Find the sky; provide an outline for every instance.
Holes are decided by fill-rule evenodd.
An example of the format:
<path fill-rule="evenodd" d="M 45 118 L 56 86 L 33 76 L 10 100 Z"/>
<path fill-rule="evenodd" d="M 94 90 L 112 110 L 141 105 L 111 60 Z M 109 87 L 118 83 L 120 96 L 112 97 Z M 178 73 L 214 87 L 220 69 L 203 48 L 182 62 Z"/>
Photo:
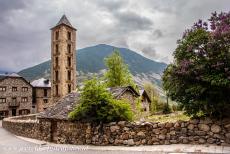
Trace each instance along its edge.
<path fill-rule="evenodd" d="M 173 58 L 172 54 L 176 47 L 176 41 L 180 39 L 184 30 L 191 27 L 199 19 L 207 20 L 213 11 L 222 12 L 226 12 L 230 11 L 230 0 L 0 0 L 0 70 L 17 72 L 25 68 L 30 67 L 50 59 L 50 40 L 51 36 L 50 32 L 50 28 L 56 25 L 63 14 L 65 14 L 71 23 L 77 30 L 77 49 L 100 44 L 107 44 L 131 49 L 151 59 L 167 63 L 172 62 Z"/>

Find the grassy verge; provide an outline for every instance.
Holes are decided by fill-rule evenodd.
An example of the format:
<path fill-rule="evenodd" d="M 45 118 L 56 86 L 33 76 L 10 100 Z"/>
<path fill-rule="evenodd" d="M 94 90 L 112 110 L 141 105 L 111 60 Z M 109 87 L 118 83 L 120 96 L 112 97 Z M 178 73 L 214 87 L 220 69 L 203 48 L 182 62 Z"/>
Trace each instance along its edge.
<path fill-rule="evenodd" d="M 188 121 L 190 118 L 190 117 L 186 115 L 182 112 L 175 112 L 170 114 L 169 114 L 153 115 L 149 116 L 146 120 L 150 122 L 158 122 L 162 123 L 167 122 L 175 122 L 180 120 L 184 121 Z"/>

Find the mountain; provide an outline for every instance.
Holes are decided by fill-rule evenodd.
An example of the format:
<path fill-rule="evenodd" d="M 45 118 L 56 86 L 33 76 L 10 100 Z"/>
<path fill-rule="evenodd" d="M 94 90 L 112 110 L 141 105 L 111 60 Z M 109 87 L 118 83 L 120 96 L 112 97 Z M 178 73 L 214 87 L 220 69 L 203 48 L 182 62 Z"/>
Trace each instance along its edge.
<path fill-rule="evenodd" d="M 134 75 L 137 82 L 141 82 L 143 80 L 148 80 L 152 82 L 154 82 L 158 84 L 160 83 L 160 76 L 167 65 L 164 63 L 154 61 L 147 58 L 129 49 L 125 48 L 120 48 L 108 45 L 102 44 L 94 46 L 92 46 L 77 50 L 77 54 L 76 56 L 77 62 L 78 80 L 83 80 L 93 75 L 94 74 L 103 74 L 103 70 L 105 70 L 104 59 L 106 57 L 112 53 L 115 48 L 119 50 L 126 64 L 128 64 L 130 70 L 133 75 Z M 50 76 L 50 60 L 45 62 L 44 62 L 35 66 L 25 69 L 17 73 L 20 75 L 24 77 L 28 80 L 31 81 L 42 77 L 49 78 Z"/>

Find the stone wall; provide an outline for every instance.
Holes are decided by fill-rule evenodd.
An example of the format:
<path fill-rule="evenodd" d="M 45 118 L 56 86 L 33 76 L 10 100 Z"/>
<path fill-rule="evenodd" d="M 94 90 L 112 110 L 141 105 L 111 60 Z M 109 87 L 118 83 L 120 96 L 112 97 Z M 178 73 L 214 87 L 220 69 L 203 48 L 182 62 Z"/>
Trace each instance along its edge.
<path fill-rule="evenodd" d="M 13 133 L 17 135 L 34 138 L 47 141 L 63 144 L 78 144 L 107 145 L 127 145 L 131 146 L 136 145 L 146 145 L 169 144 L 204 144 L 225 145 L 230 146 L 230 120 L 223 120 L 222 122 L 208 119 L 204 120 L 191 120 L 187 122 L 181 121 L 173 123 L 151 123 L 147 122 L 141 123 L 133 123 L 121 121 L 122 122 L 114 122 L 106 124 L 102 124 L 86 123 L 65 121 L 44 119 L 23 121 L 23 120 L 9 118 L 3 120 L 3 127 Z"/>

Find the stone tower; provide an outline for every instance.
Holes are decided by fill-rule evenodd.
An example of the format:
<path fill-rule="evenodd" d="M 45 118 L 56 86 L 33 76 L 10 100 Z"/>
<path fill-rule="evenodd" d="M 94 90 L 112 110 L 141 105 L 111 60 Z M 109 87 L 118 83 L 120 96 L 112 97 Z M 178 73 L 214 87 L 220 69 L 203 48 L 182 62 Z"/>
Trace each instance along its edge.
<path fill-rule="evenodd" d="M 57 25 L 52 28 L 51 29 L 51 91 L 52 103 L 54 103 L 67 94 L 75 90 L 76 88 L 76 30 L 71 24 L 65 15 L 63 15 Z"/>

